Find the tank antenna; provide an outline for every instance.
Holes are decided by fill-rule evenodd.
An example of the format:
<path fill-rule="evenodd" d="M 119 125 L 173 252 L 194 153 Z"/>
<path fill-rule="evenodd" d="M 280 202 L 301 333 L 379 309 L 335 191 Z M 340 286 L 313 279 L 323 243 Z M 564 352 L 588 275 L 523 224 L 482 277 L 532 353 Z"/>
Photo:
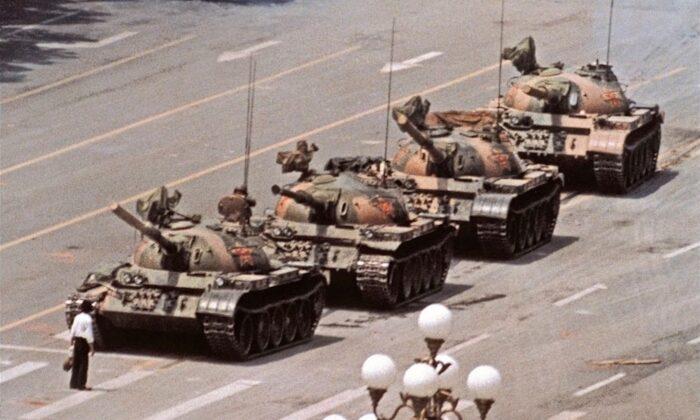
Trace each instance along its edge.
<path fill-rule="evenodd" d="M 247 105 L 246 128 L 244 157 L 244 180 L 243 185 L 247 191 L 248 184 L 251 144 L 253 124 L 253 116 L 255 92 L 256 63 L 251 53 L 249 65 L 249 77 L 248 90 Z"/>
<path fill-rule="evenodd" d="M 388 155 L 388 142 L 389 134 L 390 114 L 392 87 L 392 82 L 394 59 L 395 26 L 396 18 L 394 17 L 392 21 L 391 39 L 390 46 L 390 54 L 389 69 L 388 82 L 387 97 L 386 116 L 385 131 L 384 148 L 383 159 L 385 167 L 386 168 L 386 163 Z M 386 180 L 386 169 L 384 168 L 381 179 Z"/>
<path fill-rule="evenodd" d="M 496 132 L 498 133 L 500 129 L 501 105 L 501 95 L 502 73 L 502 59 L 503 43 L 504 21 L 504 6 L 505 0 L 501 0 L 500 26 L 499 49 L 498 83 L 497 106 Z"/>
<path fill-rule="evenodd" d="M 611 0 L 610 5 L 609 19 L 608 30 L 607 44 L 606 61 L 606 65 L 609 65 L 610 61 L 610 54 L 611 36 L 612 24 L 613 12 L 614 0 Z"/>

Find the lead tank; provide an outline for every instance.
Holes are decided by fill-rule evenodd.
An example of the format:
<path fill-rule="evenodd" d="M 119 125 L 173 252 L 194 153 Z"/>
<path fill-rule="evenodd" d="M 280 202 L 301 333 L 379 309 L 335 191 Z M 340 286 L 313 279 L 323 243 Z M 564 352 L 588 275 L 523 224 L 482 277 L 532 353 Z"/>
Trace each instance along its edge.
<path fill-rule="evenodd" d="M 458 245 L 465 250 L 477 246 L 487 255 L 503 258 L 511 258 L 527 252 L 550 241 L 557 221 L 563 177 L 555 166 L 536 164 L 523 161 L 511 150 L 511 146 L 495 125 L 495 117 L 489 110 L 429 112 L 430 103 L 418 96 L 409 100 L 404 106 L 394 108 L 393 116 L 401 130 L 409 135 L 409 139 L 400 140 L 398 149 L 391 162 L 391 179 L 400 184 L 413 212 L 429 216 L 443 218 L 458 227 Z"/>
<path fill-rule="evenodd" d="M 366 304 L 379 309 L 390 309 L 442 289 L 451 261 L 454 231 L 451 226 L 432 219 L 412 217 L 408 211 L 399 189 L 381 188 L 375 180 L 350 172 L 332 172 L 318 173 L 308 168 L 309 150 L 305 143 L 299 143 L 296 153 L 282 152 L 278 158 L 285 173 L 296 169 L 303 173 L 299 180 L 283 187 L 275 186 L 272 192 L 280 196 L 274 212 L 266 226 L 266 234 L 280 246 L 280 252 L 287 254 L 286 263 L 299 267 L 320 267 L 329 282 L 350 281 L 357 286 Z"/>
<path fill-rule="evenodd" d="M 502 104 L 506 107 L 503 125 L 513 139 L 520 155 L 537 162 L 558 164 L 572 179 L 595 180 L 600 191 L 624 194 L 655 173 L 660 144 L 663 115 L 657 106 L 642 106 L 628 99 L 610 65 L 595 62 L 573 70 L 564 70 L 562 62 L 543 67 L 536 63 L 534 40 L 528 36 L 515 47 L 503 49 L 503 58 L 511 61 L 522 75 L 513 79 Z"/>
<path fill-rule="evenodd" d="M 281 263 L 274 244 L 260 234 L 260 228 L 249 224 L 249 206 L 254 203 L 241 190 L 220 200 L 219 208 L 224 218 L 204 223 L 197 217 L 182 216 L 174 211 L 180 195 L 169 196 L 164 187 L 146 200 L 140 201 L 137 206 L 144 222 L 118 205 L 112 207 L 113 214 L 144 235 L 133 252 L 132 261 L 103 267 L 91 272 L 66 302 L 66 321 L 70 327 L 81 302 L 86 299 L 92 302 L 97 347 L 111 347 L 120 339 L 127 339 L 133 330 L 203 334 L 212 352 L 219 357 L 241 360 L 271 352 L 309 340 L 314 334 L 324 303 L 325 280 L 313 265 L 301 269 Z"/>

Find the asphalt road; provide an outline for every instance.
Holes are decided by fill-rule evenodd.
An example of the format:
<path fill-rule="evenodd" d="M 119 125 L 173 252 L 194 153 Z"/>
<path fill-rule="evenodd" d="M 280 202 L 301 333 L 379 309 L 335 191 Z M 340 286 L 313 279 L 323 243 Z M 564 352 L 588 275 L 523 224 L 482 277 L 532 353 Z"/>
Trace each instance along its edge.
<path fill-rule="evenodd" d="M 552 244 L 510 262 L 456 259 L 444 291 L 394 313 L 373 312 L 346 302 L 328 308 L 313 342 L 244 364 L 223 364 L 188 346 L 157 347 L 140 344 L 94 357 L 90 379 L 94 392 L 72 393 L 60 368 L 66 349 L 61 302 L 97 262 L 125 260 L 135 240 L 134 232 L 106 211 L 115 200 L 132 206 L 135 198 L 164 183 L 183 191 L 182 210 L 214 214 L 216 199 L 241 181 L 248 52 L 255 50 L 258 74 L 250 187 L 262 210 L 274 202 L 269 185 L 292 180 L 274 164 L 274 155 L 303 137 L 318 143 L 317 166 L 332 156 L 382 153 L 387 76 L 379 71 L 388 62 L 391 19 L 397 17 L 395 62 L 440 53 L 394 75 L 394 100 L 422 92 L 439 109 L 480 106 L 497 94 L 498 2 L 308 1 L 238 3 L 191 1 L 29 2 L 23 15 L 2 15 L 0 101 L 0 418 L 165 418 L 308 419 L 336 411 L 354 419 L 370 409 L 358 374 L 362 361 L 373 352 L 387 352 L 405 368 L 423 349 L 415 324 L 418 311 L 428 303 L 442 302 L 453 308 L 457 327 L 448 343 L 465 372 L 484 362 L 500 368 L 505 386 L 489 418 L 696 419 L 700 410 L 700 312 L 698 196 L 700 189 L 700 72 L 697 67 L 700 5 L 697 1 L 616 1 L 611 57 L 619 78 L 629 84 L 630 95 L 640 103 L 658 103 L 666 113 L 660 170 L 652 180 L 624 198 L 568 191 Z M 605 56 L 607 2 L 508 1 L 504 40 L 507 46 L 530 34 L 536 38 L 539 62 L 562 61 L 573 66 Z M 618 358 L 661 359 L 655 365 L 599 367 L 593 361 Z M 478 418 L 477 410 L 464 403 L 464 418 Z M 506 78 L 517 73 L 507 64 Z M 391 138 L 400 136 L 392 125 Z"/>

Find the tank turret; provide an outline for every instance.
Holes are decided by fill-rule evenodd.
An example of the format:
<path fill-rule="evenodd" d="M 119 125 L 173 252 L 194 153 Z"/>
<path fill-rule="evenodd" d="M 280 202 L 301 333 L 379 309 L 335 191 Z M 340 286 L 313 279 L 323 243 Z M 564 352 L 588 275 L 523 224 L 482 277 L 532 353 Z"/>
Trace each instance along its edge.
<path fill-rule="evenodd" d="M 324 174 L 315 175 L 303 182 L 298 183 L 290 187 L 273 186 L 272 193 L 282 196 L 276 205 L 276 215 L 287 220 L 302 222 L 308 222 L 327 225 L 375 225 L 392 224 L 405 225 L 409 223 L 408 212 L 400 194 L 396 191 L 368 185 L 362 182 L 356 174 L 341 173 L 336 175 Z"/>
<path fill-rule="evenodd" d="M 502 57 L 512 62 L 521 75 L 511 79 L 510 86 L 500 105 L 505 107 L 502 126 L 512 140 L 520 156 L 539 163 L 556 164 L 564 171 L 569 179 L 585 181 L 594 180 L 599 189 L 607 192 L 625 193 L 649 178 L 656 169 L 664 115 L 657 106 L 642 106 L 628 99 L 611 66 L 597 61 L 572 70 L 565 70 L 562 63 L 540 67 L 535 58 L 535 46 L 532 37 L 526 37 L 517 46 L 504 49 Z"/>
<path fill-rule="evenodd" d="M 627 98 L 610 65 L 594 62 L 572 71 L 563 70 L 563 63 L 557 63 L 547 66 L 541 66 L 536 62 L 534 41 L 531 37 L 527 37 L 514 47 L 505 48 L 502 55 L 503 59 L 510 60 L 522 75 L 511 80 L 511 85 L 502 103 L 507 107 L 522 111 L 541 112 L 560 114 L 582 113 L 593 114 L 628 114 L 630 107 L 630 102 Z"/>
<path fill-rule="evenodd" d="M 471 176 L 483 176 L 490 177 L 518 175 L 523 172 L 523 166 L 518 157 L 510 149 L 507 143 L 502 143 L 495 130 L 495 125 L 480 127 L 480 130 L 464 130 L 459 133 L 459 137 L 453 136 L 453 126 L 446 124 L 439 126 L 427 127 L 426 119 L 439 121 L 439 115 L 428 114 L 430 104 L 418 96 L 413 98 L 403 106 L 394 108 L 392 114 L 400 129 L 407 134 L 420 149 L 409 143 L 402 143 L 392 162 L 392 168 L 410 175 L 450 177 Z M 420 106 L 415 105 L 422 102 Z"/>

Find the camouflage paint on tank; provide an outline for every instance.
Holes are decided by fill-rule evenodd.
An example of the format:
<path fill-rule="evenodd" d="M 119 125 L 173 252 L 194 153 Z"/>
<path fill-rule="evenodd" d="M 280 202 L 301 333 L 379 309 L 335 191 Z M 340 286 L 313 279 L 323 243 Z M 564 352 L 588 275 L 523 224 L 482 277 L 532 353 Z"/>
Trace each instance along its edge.
<path fill-rule="evenodd" d="M 624 193 L 642 182 L 655 172 L 661 136 L 660 128 L 665 115 L 655 106 L 641 106 L 628 99 L 611 66 L 595 62 L 571 71 L 564 71 L 562 62 L 548 67 L 538 66 L 534 56 L 534 41 L 528 36 L 515 47 L 504 49 L 503 58 L 512 60 L 522 75 L 513 79 L 502 104 L 506 107 L 503 117 L 503 126 L 513 141 L 520 155 L 538 162 L 559 164 L 572 179 L 594 179 L 600 189 L 609 192 Z"/>

